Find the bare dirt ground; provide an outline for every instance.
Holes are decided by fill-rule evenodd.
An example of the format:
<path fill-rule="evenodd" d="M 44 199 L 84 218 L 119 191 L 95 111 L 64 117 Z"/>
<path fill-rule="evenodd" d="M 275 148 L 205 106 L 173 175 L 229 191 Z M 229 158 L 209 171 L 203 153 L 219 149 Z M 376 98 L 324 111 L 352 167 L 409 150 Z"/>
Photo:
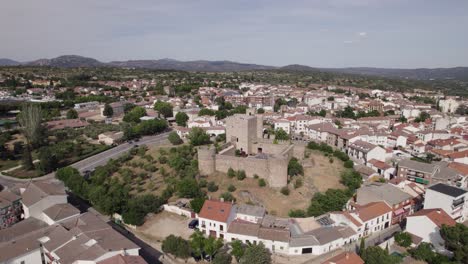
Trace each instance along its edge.
<path fill-rule="evenodd" d="M 205 178 L 208 182 L 213 181 L 219 186 L 219 190 L 215 192 L 208 192 L 208 195 L 213 198 L 219 198 L 222 193 L 227 192 L 228 186 L 232 184 L 236 187 L 236 191 L 232 192 L 235 198 L 237 203 L 244 203 L 264 206 L 270 214 L 282 217 L 288 217 L 288 212 L 292 209 L 305 209 L 310 205 L 310 200 L 317 191 L 325 191 L 329 188 L 344 188 L 339 181 L 341 173 L 344 169 L 342 162 L 334 158 L 334 162 L 330 163 L 327 157 L 320 153 L 312 153 L 305 163 L 311 165 L 311 167 L 305 167 L 305 175 L 297 177 L 302 179 L 304 183 L 302 187 L 295 189 L 293 185 L 296 178 L 294 176 L 289 185 L 290 193 L 288 196 L 283 195 L 280 190 L 267 187 L 259 187 L 258 183 L 258 179 L 248 178 L 240 181 L 235 178 L 229 178 L 225 173 L 215 173 Z"/>
<path fill-rule="evenodd" d="M 311 167 L 305 167 L 305 184 L 310 184 L 312 188 L 316 188 L 316 191 L 323 192 L 331 188 L 340 189 L 346 188 L 340 183 L 340 175 L 345 169 L 343 166 L 343 162 L 336 158 L 332 158 L 334 163 L 330 163 L 329 158 L 324 156 L 322 153 L 313 151 L 307 161 L 308 163 L 309 161 L 314 165 Z"/>
<path fill-rule="evenodd" d="M 148 217 L 143 226 L 137 227 L 136 232 L 143 234 L 146 238 L 154 241 L 155 242 L 160 242 L 169 235 L 174 234 L 188 240 L 193 231 L 193 230 L 188 228 L 188 224 L 191 219 L 186 217 L 164 211 L 162 212 Z"/>

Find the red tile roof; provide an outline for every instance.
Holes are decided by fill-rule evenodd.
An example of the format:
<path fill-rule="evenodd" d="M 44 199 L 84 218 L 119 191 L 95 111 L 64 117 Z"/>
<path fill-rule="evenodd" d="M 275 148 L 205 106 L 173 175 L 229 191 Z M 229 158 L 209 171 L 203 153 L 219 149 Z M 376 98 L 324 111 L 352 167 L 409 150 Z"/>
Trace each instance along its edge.
<path fill-rule="evenodd" d="M 454 226 L 456 223 L 444 210 L 440 209 L 424 209 L 419 211 L 408 217 L 426 216 L 427 217 L 439 227 L 441 227 L 443 224 L 451 226 Z"/>
<path fill-rule="evenodd" d="M 357 208 L 355 212 L 362 221 L 365 222 L 380 216 L 387 213 L 392 212 L 392 208 L 384 202 L 372 202 Z"/>
<path fill-rule="evenodd" d="M 199 214 L 199 217 L 220 222 L 222 222 L 226 223 L 229 217 L 232 208 L 232 204 L 231 203 L 213 200 L 206 200 Z"/>
<path fill-rule="evenodd" d="M 331 258 L 321 263 L 324 264 L 364 264 L 364 262 L 356 253 L 352 252 L 344 252 Z"/>

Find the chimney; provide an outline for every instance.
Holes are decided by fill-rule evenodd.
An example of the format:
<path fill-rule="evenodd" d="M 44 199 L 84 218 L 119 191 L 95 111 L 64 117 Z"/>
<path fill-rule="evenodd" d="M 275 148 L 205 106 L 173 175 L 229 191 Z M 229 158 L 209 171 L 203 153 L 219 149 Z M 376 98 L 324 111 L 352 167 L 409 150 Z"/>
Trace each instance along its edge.
<path fill-rule="evenodd" d="M 440 209 L 437 209 L 436 213 L 437 212 L 439 215 L 441 213 Z"/>
<path fill-rule="evenodd" d="M 221 202 L 224 202 L 224 198 L 222 196 L 220 199 Z"/>
<path fill-rule="evenodd" d="M 349 260 L 349 252 L 346 252 L 345 256 L 346 260 Z"/>

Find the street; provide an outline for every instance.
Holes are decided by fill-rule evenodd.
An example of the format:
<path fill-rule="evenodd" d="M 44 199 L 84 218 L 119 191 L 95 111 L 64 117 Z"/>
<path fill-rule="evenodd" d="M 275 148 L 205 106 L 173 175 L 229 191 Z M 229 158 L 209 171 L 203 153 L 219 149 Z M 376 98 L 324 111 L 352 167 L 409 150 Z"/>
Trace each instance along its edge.
<path fill-rule="evenodd" d="M 97 166 L 101 166 L 107 163 L 108 160 L 117 158 L 124 153 L 128 151 L 136 145 L 148 145 L 146 146 L 156 145 L 165 142 L 170 132 L 167 132 L 153 136 L 142 137 L 138 142 L 128 143 L 127 142 L 119 145 L 113 148 L 95 155 L 86 159 L 82 160 L 71 165 L 73 167 L 79 170 L 81 173 L 87 170 L 93 171 Z"/>
<path fill-rule="evenodd" d="M 71 166 L 77 169 L 82 173 L 88 170 L 92 171 L 98 166 L 105 165 L 110 159 L 114 159 L 118 157 L 124 153 L 128 151 L 136 145 L 145 145 L 149 146 L 156 145 L 163 143 L 167 140 L 168 134 L 172 131 L 168 131 L 158 135 L 142 137 L 138 142 L 130 143 L 125 142 L 115 147 L 105 151 L 97 154 L 93 156 L 82 160 L 70 165 Z M 30 179 L 20 179 L 7 176 L 0 173 L 0 185 L 5 187 L 7 189 L 13 187 L 15 184 L 30 181 Z M 51 179 L 55 177 L 55 173 L 53 172 L 46 175 L 36 178 L 32 179 L 33 181 L 46 180 Z"/>

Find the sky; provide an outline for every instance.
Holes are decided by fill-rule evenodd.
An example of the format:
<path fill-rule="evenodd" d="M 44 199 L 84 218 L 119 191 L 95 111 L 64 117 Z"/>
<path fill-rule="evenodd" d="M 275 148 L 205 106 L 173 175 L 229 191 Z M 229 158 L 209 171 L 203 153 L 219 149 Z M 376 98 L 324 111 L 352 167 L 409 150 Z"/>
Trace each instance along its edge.
<path fill-rule="evenodd" d="M 4 0 L 0 7 L 0 58 L 8 58 L 20 61 L 27 61 L 73 54 L 90 57 L 106 62 L 115 60 L 171 58 L 181 60 L 227 60 L 276 66 L 300 64 L 316 67 L 348 67 L 425 68 L 468 66 L 468 0 L 165 0 Z"/>

